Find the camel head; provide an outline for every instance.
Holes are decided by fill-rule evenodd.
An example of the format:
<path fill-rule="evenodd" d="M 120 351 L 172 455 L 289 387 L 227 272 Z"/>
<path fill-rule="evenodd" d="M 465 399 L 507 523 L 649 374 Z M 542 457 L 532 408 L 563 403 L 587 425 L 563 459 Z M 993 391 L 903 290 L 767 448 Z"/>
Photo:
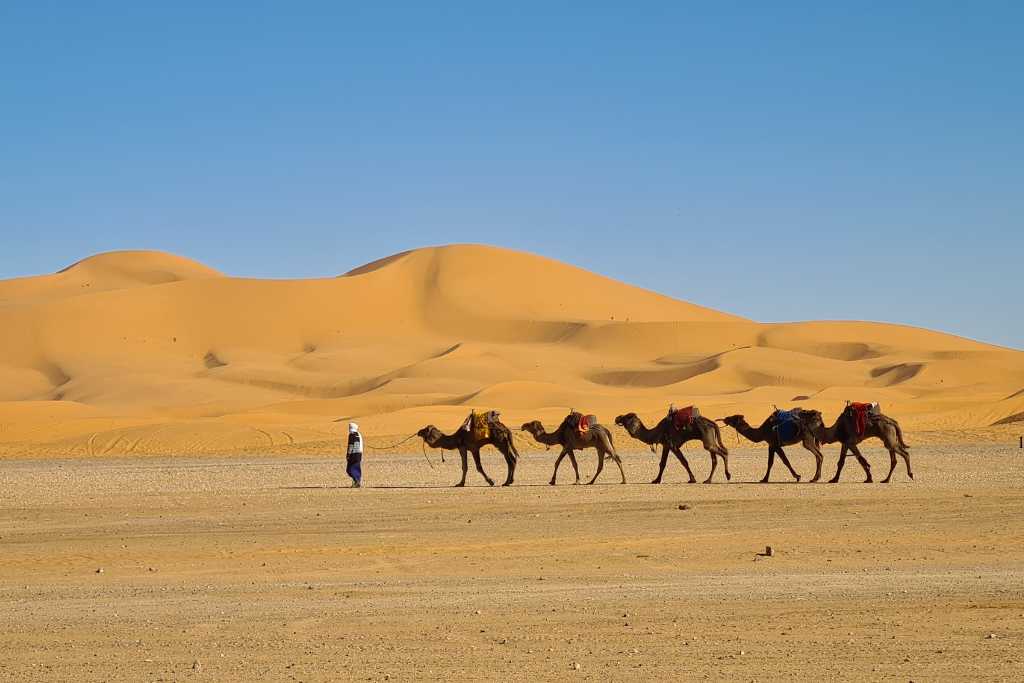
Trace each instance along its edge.
<path fill-rule="evenodd" d="M 442 435 L 439 429 L 433 425 L 429 425 L 417 431 L 416 435 L 423 439 L 428 445 L 438 440 Z"/>
<path fill-rule="evenodd" d="M 811 433 L 815 435 L 820 441 L 822 433 L 826 430 L 821 411 L 804 409 L 802 413 L 804 423 Z"/>
<path fill-rule="evenodd" d="M 620 415 L 615 418 L 615 424 L 624 428 L 628 432 L 632 433 L 635 432 L 641 423 L 639 418 L 636 413 L 631 412 L 623 415 Z"/>
<path fill-rule="evenodd" d="M 728 416 L 719 420 L 717 420 L 735 429 L 739 429 L 741 426 L 745 426 L 747 424 L 743 414 L 734 415 Z"/>
<path fill-rule="evenodd" d="M 521 426 L 521 430 L 529 433 L 535 436 L 540 433 L 544 431 L 541 421 L 534 420 L 529 422 L 525 423 Z"/>

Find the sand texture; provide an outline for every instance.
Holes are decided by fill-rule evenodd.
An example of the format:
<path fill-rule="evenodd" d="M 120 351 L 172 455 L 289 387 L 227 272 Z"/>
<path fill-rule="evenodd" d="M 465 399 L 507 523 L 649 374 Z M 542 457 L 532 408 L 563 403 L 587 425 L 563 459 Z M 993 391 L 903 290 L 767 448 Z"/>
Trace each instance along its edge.
<path fill-rule="evenodd" d="M 451 431 L 470 409 L 499 409 L 514 427 L 531 418 L 555 424 L 571 408 L 597 414 L 605 423 L 630 410 L 650 420 L 663 414 L 668 403 L 695 404 L 711 417 L 743 412 L 756 425 L 775 405 L 817 407 L 831 421 L 847 399 L 880 401 L 886 413 L 900 420 L 911 443 L 1012 439 L 1024 415 L 1024 353 L 932 331 L 895 325 L 858 322 L 763 324 L 643 290 L 546 258 L 492 247 L 459 245 L 406 252 L 366 265 L 338 278 L 274 281 L 230 277 L 184 258 L 156 252 L 114 252 L 85 259 L 56 274 L 0 281 L 0 457 L 230 454 L 331 452 L 343 430 L 335 419 L 358 418 L 370 443 L 386 443 L 431 422 Z"/>
<path fill-rule="evenodd" d="M 1024 498 L 1020 494 L 1021 456 L 1015 445 L 930 446 L 915 463 L 916 482 L 899 475 L 890 486 L 861 484 L 854 470 L 839 484 L 755 484 L 766 464 L 763 448 L 732 450 L 733 484 L 687 485 L 679 464 L 671 465 L 664 485 L 621 484 L 607 471 L 596 486 L 548 486 L 552 455 L 525 455 L 515 487 L 491 489 L 474 473 L 465 489 L 450 488 L 458 475 L 453 459 L 429 469 L 418 454 L 368 458 L 366 489 L 348 489 L 339 462 L 318 458 L 100 458 L 8 462 L 0 486 L 0 611 L 4 616 L 0 680 L 151 681 L 526 680 L 773 680 L 1019 681 L 1024 670 Z M 623 456 L 630 481 L 649 481 L 657 466 L 651 454 L 632 450 Z M 501 460 L 489 451 L 483 463 L 493 477 L 501 473 Z M 812 458 L 801 450 L 793 453 L 795 466 L 809 470 Z M 708 470 L 707 457 L 692 457 L 698 478 Z M 874 463 L 888 458 L 873 446 L 865 452 Z M 580 460 L 586 476 L 593 472 L 593 454 Z"/>

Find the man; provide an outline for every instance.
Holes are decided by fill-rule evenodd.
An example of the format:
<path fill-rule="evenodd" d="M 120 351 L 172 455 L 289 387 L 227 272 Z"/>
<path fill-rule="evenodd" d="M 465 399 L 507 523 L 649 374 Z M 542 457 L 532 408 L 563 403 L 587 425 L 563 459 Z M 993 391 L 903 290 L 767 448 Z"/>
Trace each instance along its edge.
<path fill-rule="evenodd" d="M 346 472 L 353 482 L 352 488 L 361 488 L 361 462 L 363 451 L 362 437 L 359 431 L 357 423 L 350 422 L 347 450 L 347 463 Z"/>

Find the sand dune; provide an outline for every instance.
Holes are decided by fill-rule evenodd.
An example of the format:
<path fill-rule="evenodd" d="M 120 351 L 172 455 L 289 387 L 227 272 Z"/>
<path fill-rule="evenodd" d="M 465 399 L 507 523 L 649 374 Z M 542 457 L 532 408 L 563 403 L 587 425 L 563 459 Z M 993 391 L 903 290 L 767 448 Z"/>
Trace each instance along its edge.
<path fill-rule="evenodd" d="M 341 433 L 335 418 L 359 417 L 371 437 L 407 433 L 427 421 L 451 428 L 469 408 L 500 408 L 515 425 L 533 416 L 554 422 L 571 407 L 597 413 L 609 423 L 616 413 L 634 410 L 652 418 L 670 402 L 699 404 L 709 415 L 743 412 L 759 420 L 776 404 L 816 406 L 832 417 L 847 399 L 881 401 L 909 430 L 978 430 L 1024 413 L 1024 353 L 918 328 L 865 322 L 758 323 L 637 288 L 547 258 L 485 246 L 452 246 L 409 251 L 376 261 L 334 279 L 268 281 L 230 277 L 188 259 L 156 252 L 117 252 L 90 257 L 54 274 L 0 281 L 0 452 L 7 455 L 237 452 L 329 443 Z"/>

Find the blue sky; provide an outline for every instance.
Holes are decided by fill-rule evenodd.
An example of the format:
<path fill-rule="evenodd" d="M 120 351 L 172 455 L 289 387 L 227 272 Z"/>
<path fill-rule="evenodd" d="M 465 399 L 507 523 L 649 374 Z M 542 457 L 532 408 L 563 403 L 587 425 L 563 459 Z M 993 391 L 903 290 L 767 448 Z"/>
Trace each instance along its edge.
<path fill-rule="evenodd" d="M 40 2 L 0 2 L 0 278 L 53 271 L 94 252 L 149 247 L 189 256 L 232 274 L 263 277 L 331 276 L 384 255 L 422 245 L 481 241 L 536 252 L 697 303 L 766 321 L 849 318 L 905 322 L 1024 349 L 1024 86 L 1024 2 L 411 3 L 279 2 Z"/>

